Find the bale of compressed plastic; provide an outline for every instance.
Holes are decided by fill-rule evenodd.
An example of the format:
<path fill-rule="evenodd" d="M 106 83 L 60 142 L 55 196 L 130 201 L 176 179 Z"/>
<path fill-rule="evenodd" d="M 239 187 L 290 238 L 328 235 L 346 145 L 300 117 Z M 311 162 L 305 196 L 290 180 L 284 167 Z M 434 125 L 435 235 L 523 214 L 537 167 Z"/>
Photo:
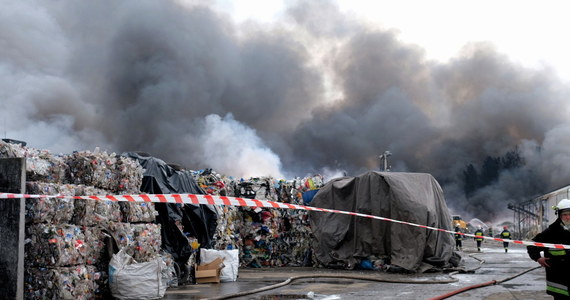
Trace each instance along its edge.
<path fill-rule="evenodd" d="M 84 240 L 82 246 L 86 248 L 84 252 L 85 258 L 85 263 L 89 265 L 98 265 L 105 262 L 101 262 L 101 257 L 106 245 L 105 244 L 103 229 L 102 227 L 94 227 L 82 226 L 81 228 L 84 236 Z"/>
<path fill-rule="evenodd" d="M 94 299 L 99 287 L 97 282 L 101 275 L 93 266 L 83 265 L 68 267 L 61 267 L 47 268 L 43 267 L 31 268 L 27 268 L 25 272 L 25 299 L 63 299 L 86 300 Z"/>
<path fill-rule="evenodd" d="M 138 262 L 147 262 L 152 260 L 160 253 L 161 247 L 161 233 L 159 224 L 143 223 L 134 224 L 136 223 L 110 222 L 108 228 L 111 234 L 112 234 L 120 249 L 125 248 L 126 253 L 133 257 Z"/>
<path fill-rule="evenodd" d="M 66 165 L 63 160 L 63 158 L 59 156 L 55 156 L 48 152 L 40 152 L 36 153 L 31 153 L 32 156 L 26 157 L 26 174 L 28 180 L 40 180 L 46 182 L 61 183 L 65 177 Z"/>
<path fill-rule="evenodd" d="M 122 220 L 121 207 L 119 203 L 114 201 L 101 201 L 89 199 L 73 199 L 72 196 L 93 195 L 104 195 L 109 193 L 105 190 L 90 186 L 70 184 L 60 184 L 32 181 L 26 182 L 26 187 L 28 194 L 41 195 L 46 195 L 71 196 L 68 198 L 50 197 L 32 198 L 26 200 L 26 221 L 34 223 L 43 223 L 64 224 L 69 223 L 92 226 L 106 223 L 112 221 L 117 222 Z"/>
<path fill-rule="evenodd" d="M 80 184 L 92 186 L 103 189 L 118 194 L 133 193 L 137 193 L 141 185 L 144 171 L 138 162 L 130 158 L 121 156 L 114 153 L 109 154 L 105 151 L 101 152 L 97 149 L 93 152 L 89 151 L 75 152 L 64 157 L 67 165 L 66 182 L 74 184 Z"/>
<path fill-rule="evenodd" d="M 239 249 L 242 245 L 240 234 L 240 230 L 242 222 L 239 207 L 214 205 L 215 210 L 216 209 L 218 216 L 216 229 L 213 240 L 214 240 L 214 249 Z"/>
<path fill-rule="evenodd" d="M 23 146 L 19 144 L 11 143 L 0 141 L 0 157 L 7 158 L 21 157 L 26 159 L 26 176 L 28 181 L 38 181 L 58 183 L 62 182 L 65 176 L 67 166 L 64 161 L 63 157 L 60 155 L 54 155 L 47 150 L 41 150 Z"/>
<path fill-rule="evenodd" d="M 122 216 L 119 202 L 111 201 L 108 200 L 104 201 L 98 200 L 76 199 L 74 202 L 75 211 L 74 209 L 73 224 L 92 226 L 102 224 L 106 224 L 110 222 L 118 222 L 122 220 Z"/>
<path fill-rule="evenodd" d="M 73 199 L 69 199 L 48 197 L 43 197 L 39 198 L 32 198 L 26 199 L 26 223 L 53 223 L 57 224 L 64 223 L 70 223 L 72 217 L 74 212 L 74 203 Z M 28 181 L 26 184 L 26 189 L 28 194 L 41 195 L 55 195 L 60 194 L 59 184 L 33 181 Z"/>
<path fill-rule="evenodd" d="M 25 262 L 26 266 L 68 266 L 85 264 L 92 248 L 85 245 L 85 236 L 80 227 L 75 225 L 65 224 L 33 224 L 26 227 Z"/>
<path fill-rule="evenodd" d="M 119 204 L 123 218 L 122 219 L 123 222 L 132 223 L 150 223 L 155 222 L 158 213 L 155 208 L 154 203 L 146 202 L 119 202 Z"/>
<path fill-rule="evenodd" d="M 240 264 L 245 267 L 307 266 L 312 265 L 311 256 L 311 249 L 312 231 L 310 227 L 308 211 L 303 210 L 216 206 L 219 217 L 214 238 L 215 244 L 213 249 L 240 249 Z M 252 178 L 248 180 L 241 179 L 237 182 L 225 182 L 225 187 L 235 187 L 226 190 L 228 196 L 244 197 L 255 192 L 256 199 L 297 204 L 302 204 L 302 192 L 322 185 L 321 176 L 316 175 L 308 178 L 299 178 L 289 181 L 281 180 L 277 181 L 270 177 Z M 200 180 L 203 189 L 207 189 L 213 180 Z M 204 174 L 196 173 L 199 179 Z M 211 189 L 215 194 L 216 189 Z"/>
<path fill-rule="evenodd" d="M 38 223 L 53 222 L 54 224 L 69 223 L 73 215 L 74 209 L 74 203 L 73 199 L 51 198 L 45 198 L 32 198 L 26 200 L 26 223 Z"/>

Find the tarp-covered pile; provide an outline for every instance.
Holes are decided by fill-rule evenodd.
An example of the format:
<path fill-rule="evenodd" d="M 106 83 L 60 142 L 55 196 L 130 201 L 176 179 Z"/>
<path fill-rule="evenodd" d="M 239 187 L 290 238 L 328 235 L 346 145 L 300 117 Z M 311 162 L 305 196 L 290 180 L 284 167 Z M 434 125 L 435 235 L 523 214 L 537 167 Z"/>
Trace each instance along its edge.
<path fill-rule="evenodd" d="M 364 264 L 381 268 L 389 267 L 411 271 L 420 271 L 423 262 L 442 264 L 449 263 L 453 253 L 453 240 L 451 234 L 402 224 L 342 214 L 329 214 L 313 212 L 310 219 L 315 239 L 315 256 L 319 263 L 325 266 L 340 266 L 346 268 L 355 268 Z M 312 204 L 317 207 L 362 213 L 450 230 L 450 217 L 441 187 L 431 175 L 419 173 L 396 173 L 371 171 L 356 177 L 344 177 L 331 180 L 315 195 Z"/>

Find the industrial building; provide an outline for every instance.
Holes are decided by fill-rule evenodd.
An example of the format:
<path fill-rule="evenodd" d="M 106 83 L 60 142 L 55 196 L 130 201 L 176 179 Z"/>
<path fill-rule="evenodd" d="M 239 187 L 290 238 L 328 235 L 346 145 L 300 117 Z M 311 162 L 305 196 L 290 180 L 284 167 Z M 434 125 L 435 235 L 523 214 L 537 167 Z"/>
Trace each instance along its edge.
<path fill-rule="evenodd" d="M 524 202 L 517 204 L 509 204 L 508 208 L 514 211 L 514 220 L 516 228 L 514 239 L 530 239 L 543 230 L 547 228 L 549 224 L 553 222 L 557 217 L 553 208 L 561 199 L 570 199 L 570 185 L 565 186 L 557 189 Z"/>

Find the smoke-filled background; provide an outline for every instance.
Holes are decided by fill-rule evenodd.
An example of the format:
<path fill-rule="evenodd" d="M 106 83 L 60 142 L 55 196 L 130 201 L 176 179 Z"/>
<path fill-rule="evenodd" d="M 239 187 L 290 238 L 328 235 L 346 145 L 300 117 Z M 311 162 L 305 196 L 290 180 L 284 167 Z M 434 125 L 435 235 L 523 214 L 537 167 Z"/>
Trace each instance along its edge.
<path fill-rule="evenodd" d="M 551 68 L 527 68 L 515 62 L 488 42 L 469 43 L 448 62 L 429 60 L 420 46 L 400 40 L 398 31 L 371 25 L 343 12 L 331 1 L 291 1 L 279 22 L 236 22 L 226 13 L 201 2 L 103 0 L 99 1 L 0 1 L 0 109 L 2 137 L 27 141 L 28 146 L 63 153 L 100 148 L 109 152 L 141 151 L 191 169 L 212 168 L 219 173 L 240 177 L 271 175 L 283 179 L 319 173 L 330 178 L 339 174 L 355 175 L 382 166 L 378 156 L 388 149 L 391 171 L 431 173 L 442 185 L 449 207 L 461 215 L 489 220 L 511 216 L 506 204 L 520 202 L 570 183 L 570 150 L 569 85 L 561 80 Z"/>

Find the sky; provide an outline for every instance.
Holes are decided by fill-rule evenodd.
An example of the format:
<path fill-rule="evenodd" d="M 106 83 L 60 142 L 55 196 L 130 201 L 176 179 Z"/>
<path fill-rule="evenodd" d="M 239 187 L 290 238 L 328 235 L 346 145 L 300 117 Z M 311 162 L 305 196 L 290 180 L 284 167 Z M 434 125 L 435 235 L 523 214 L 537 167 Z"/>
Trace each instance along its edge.
<path fill-rule="evenodd" d="M 493 43 L 498 51 L 508 54 L 511 60 L 532 68 L 547 66 L 554 68 L 558 74 L 566 80 L 570 80 L 570 62 L 567 58 L 567 54 L 570 50 L 570 43 L 563 40 L 570 21 L 565 15 L 570 6 L 566 1 L 547 1 L 540 3 L 533 1 L 493 1 L 485 0 L 476 2 L 447 0 L 423 1 L 411 0 L 395 1 L 339 0 L 335 2 L 343 13 L 380 28 L 397 30 L 399 40 L 419 45 L 426 51 L 427 58 L 444 62 L 457 55 L 460 50 L 469 42 L 486 41 Z M 238 22 L 252 20 L 263 23 L 277 22 L 283 16 L 283 12 L 290 1 L 268 0 L 264 1 L 217 1 L 216 8 L 230 14 Z"/>
<path fill-rule="evenodd" d="M 441 185 L 450 209 L 466 218 L 495 219 L 513 215 L 505 207 L 570 184 L 570 124 L 569 120 L 570 62 L 563 56 L 570 51 L 564 32 L 570 21 L 562 15 L 567 9 L 563 1 L 499 1 L 340 1 L 324 0 L 302 1 L 109 0 L 69 2 L 0 0 L 0 126 L 3 137 L 26 141 L 28 146 L 62 154 L 99 148 L 108 152 L 142 151 L 193 170 L 211 168 L 222 174 L 237 177 L 270 176 L 287 179 L 322 174 L 326 180 L 342 174 L 353 176 L 380 168 L 379 154 L 389 150 L 391 171 L 431 173 Z"/>

